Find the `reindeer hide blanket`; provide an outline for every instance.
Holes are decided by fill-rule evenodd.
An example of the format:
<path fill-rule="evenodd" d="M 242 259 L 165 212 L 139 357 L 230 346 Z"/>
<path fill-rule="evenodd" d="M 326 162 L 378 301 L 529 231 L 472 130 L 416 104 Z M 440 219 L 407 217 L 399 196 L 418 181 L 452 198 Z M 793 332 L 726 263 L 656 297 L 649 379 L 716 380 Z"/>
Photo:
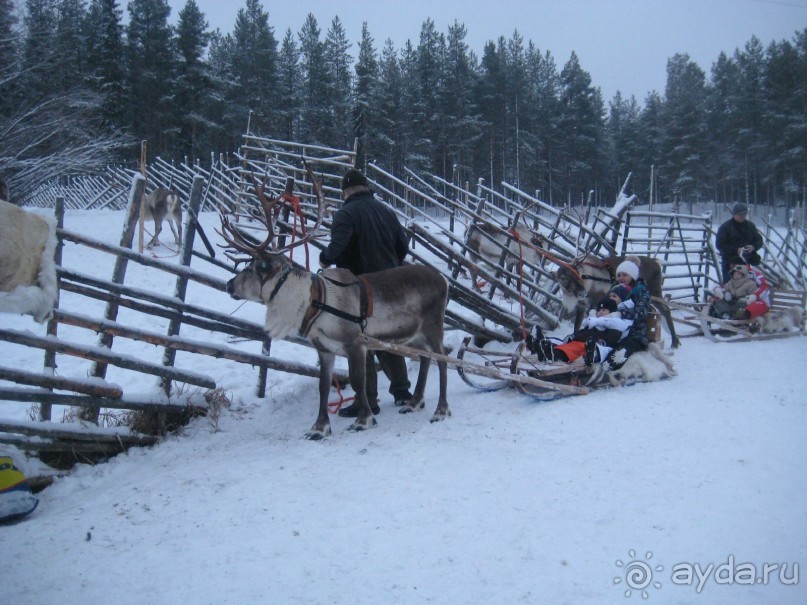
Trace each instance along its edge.
<path fill-rule="evenodd" d="M 30 315 L 40 323 L 50 318 L 57 298 L 57 282 L 54 255 L 56 244 L 56 220 L 52 217 L 27 212 L 8 202 L 0 201 L 0 311 Z"/>

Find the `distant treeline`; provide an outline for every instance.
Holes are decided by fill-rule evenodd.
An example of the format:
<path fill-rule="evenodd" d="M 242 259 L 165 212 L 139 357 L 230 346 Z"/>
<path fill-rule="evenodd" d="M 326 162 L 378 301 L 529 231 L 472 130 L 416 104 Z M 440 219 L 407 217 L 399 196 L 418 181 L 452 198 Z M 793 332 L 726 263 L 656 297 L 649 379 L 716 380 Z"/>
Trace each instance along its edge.
<path fill-rule="evenodd" d="M 26 0 L 20 15 L 13 0 L 0 0 L 0 130 L 3 142 L 0 170 L 17 190 L 66 172 L 91 172 L 109 163 L 133 163 L 140 159 L 140 141 L 147 141 L 148 157 L 208 162 L 211 152 L 224 153 L 237 149 L 244 130 L 272 138 L 350 149 L 358 138 L 360 162 L 374 162 L 399 175 L 404 167 L 427 171 L 463 184 L 481 178 L 494 187 L 505 180 L 554 204 L 578 203 L 594 191 L 594 202 L 612 202 L 629 171 L 634 173 L 629 190 L 646 202 L 651 196 L 651 165 L 655 179 L 655 201 L 743 200 L 752 203 L 800 203 L 807 197 L 807 26 L 792 38 L 764 45 L 755 37 L 731 54 L 720 53 L 708 74 L 684 53 L 668 58 L 666 90 L 649 92 L 643 102 L 617 94 L 606 104 L 574 52 L 559 71 L 553 55 L 515 33 L 487 43 L 479 55 L 467 46 L 465 25 L 457 22 L 441 34 L 429 18 L 422 25 L 418 44 L 396 49 L 390 41 L 378 44 L 365 24 L 359 41 L 349 41 L 337 16 L 324 34 L 312 13 L 298 32 L 279 32 L 259 0 L 245 0 L 231 33 L 212 31 L 194 0 L 185 3 L 174 28 L 166 0 L 130 0 L 126 27 L 117 0 Z"/>

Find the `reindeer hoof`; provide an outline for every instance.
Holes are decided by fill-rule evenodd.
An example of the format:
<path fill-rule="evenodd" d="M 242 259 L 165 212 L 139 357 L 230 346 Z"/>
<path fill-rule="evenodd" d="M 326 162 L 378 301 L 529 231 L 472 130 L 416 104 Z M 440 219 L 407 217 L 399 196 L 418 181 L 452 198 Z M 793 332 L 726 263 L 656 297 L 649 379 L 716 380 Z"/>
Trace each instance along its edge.
<path fill-rule="evenodd" d="M 347 430 L 353 432 L 357 432 L 372 428 L 377 426 L 377 422 L 373 416 L 370 416 L 368 420 L 362 422 L 358 421 L 355 422 L 348 427 Z"/>
<path fill-rule="evenodd" d="M 444 410 L 439 410 L 435 411 L 434 416 L 430 419 L 430 423 L 440 422 L 451 416 L 451 412 L 449 408 Z"/>
<path fill-rule="evenodd" d="M 423 400 L 417 401 L 413 399 L 406 405 L 402 407 L 399 411 L 400 414 L 404 414 L 419 410 L 421 410 L 425 407 L 425 403 Z"/>
<path fill-rule="evenodd" d="M 305 434 L 305 438 L 309 440 L 316 441 L 322 440 L 326 437 L 331 435 L 331 431 L 330 426 L 323 428 L 314 428 L 310 431 Z"/>

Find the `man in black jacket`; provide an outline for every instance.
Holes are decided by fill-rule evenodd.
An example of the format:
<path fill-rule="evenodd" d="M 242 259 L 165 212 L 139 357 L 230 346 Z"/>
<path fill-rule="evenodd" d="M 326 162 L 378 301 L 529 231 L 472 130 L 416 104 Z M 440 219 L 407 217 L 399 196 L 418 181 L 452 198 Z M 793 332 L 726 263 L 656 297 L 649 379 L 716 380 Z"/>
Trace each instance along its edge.
<path fill-rule="evenodd" d="M 344 205 L 333 216 L 330 244 L 320 253 L 320 267 L 326 268 L 334 264 L 338 267 L 347 269 L 356 275 L 374 272 L 400 266 L 408 252 L 409 238 L 392 209 L 373 196 L 366 178 L 359 170 L 351 169 L 342 177 L 341 186 Z M 374 355 L 378 357 L 379 363 L 390 381 L 389 392 L 393 395 L 396 406 L 402 406 L 412 398 L 405 359 L 397 355 L 382 351 L 368 352 L 367 363 L 366 392 L 373 414 L 379 413 L 377 380 Z M 359 407 L 353 404 L 339 410 L 339 415 L 345 417 L 356 417 Z"/>
<path fill-rule="evenodd" d="M 723 223 L 718 229 L 716 237 L 716 246 L 721 258 L 721 268 L 722 284 L 729 280 L 729 268 L 736 264 L 742 264 L 759 265 L 761 261 L 758 251 L 763 245 L 762 237 L 754 224 L 747 220 L 748 207 L 742 203 L 735 203 L 732 209 L 732 218 Z"/>

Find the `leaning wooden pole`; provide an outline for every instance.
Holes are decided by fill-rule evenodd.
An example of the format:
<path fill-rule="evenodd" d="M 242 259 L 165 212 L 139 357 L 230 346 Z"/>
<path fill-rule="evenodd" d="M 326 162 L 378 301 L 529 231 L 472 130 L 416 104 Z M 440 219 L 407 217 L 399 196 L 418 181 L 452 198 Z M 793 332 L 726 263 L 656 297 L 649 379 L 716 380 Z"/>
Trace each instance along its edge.
<path fill-rule="evenodd" d="M 195 224 L 192 219 L 198 212 L 201 205 L 202 189 L 204 182 L 203 177 L 196 175 L 193 181 L 189 201 L 189 210 L 186 214 L 183 227 L 184 235 L 180 252 L 180 263 L 184 266 L 190 265 L 195 237 Z M 184 302 L 187 294 L 188 278 L 181 275 L 176 280 L 174 298 Z M 182 321 L 180 317 L 170 320 L 168 330 L 168 337 L 178 336 L 181 328 Z M 176 349 L 166 348 L 163 357 L 163 365 L 173 367 L 176 355 Z M 171 388 L 171 381 L 167 379 L 162 381 L 162 387 L 165 393 L 170 396 Z"/>
<path fill-rule="evenodd" d="M 55 353 L 52 351 L 46 351 L 44 358 L 44 372 L 51 376 L 55 375 L 56 367 Z M 61 229 L 64 225 L 64 197 L 60 196 L 56 198 L 55 209 L 57 228 Z M 47 421 L 51 420 L 52 412 L 52 405 L 49 403 L 41 403 L 39 410 L 39 416 L 41 421 Z M 57 267 L 61 266 L 62 262 L 64 242 L 57 236 L 57 243 L 54 255 L 54 262 Z M 47 335 L 56 338 L 58 330 L 58 322 L 55 317 L 48 322 L 46 330 Z M 60 292 L 57 289 L 57 296 L 54 309 L 58 309 Z"/>
<path fill-rule="evenodd" d="M 128 248 L 132 246 L 137 219 L 145 189 L 146 179 L 141 175 L 135 175 L 132 181 L 129 197 L 127 216 L 120 239 L 120 246 Z M 122 284 L 125 279 L 126 270 L 128 265 L 128 259 L 121 257 L 117 257 L 113 271 L 112 281 L 117 284 Z M 90 375 L 102 379 L 106 377 L 107 363 L 99 359 L 93 365 Z M 116 301 L 110 301 L 107 305 L 105 312 L 105 318 L 111 321 L 116 321 L 119 308 Z M 96 408 L 90 408 L 81 411 L 81 418 L 97 424 L 100 410 Z M 98 346 L 111 349 L 113 339 L 111 335 L 101 334 L 99 338 Z"/>

